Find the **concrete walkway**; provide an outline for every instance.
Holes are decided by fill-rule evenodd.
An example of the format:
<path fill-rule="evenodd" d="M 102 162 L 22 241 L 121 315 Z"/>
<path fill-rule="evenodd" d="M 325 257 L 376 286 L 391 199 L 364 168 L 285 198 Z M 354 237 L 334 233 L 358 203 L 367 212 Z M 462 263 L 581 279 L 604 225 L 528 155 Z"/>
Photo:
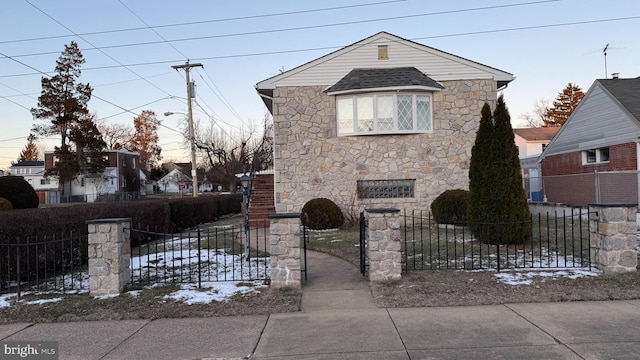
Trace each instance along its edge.
<path fill-rule="evenodd" d="M 353 265 L 327 255 L 309 252 L 308 257 L 309 268 L 308 281 L 304 288 L 301 312 L 257 316 L 36 324 L 17 324 L 0 326 L 0 359 L 3 341 L 59 341 L 59 359 L 269 359 L 569 359 L 640 359 L 640 300 L 624 301 L 517 304 L 486 306 L 386 309 L 375 307 L 366 283 Z"/>

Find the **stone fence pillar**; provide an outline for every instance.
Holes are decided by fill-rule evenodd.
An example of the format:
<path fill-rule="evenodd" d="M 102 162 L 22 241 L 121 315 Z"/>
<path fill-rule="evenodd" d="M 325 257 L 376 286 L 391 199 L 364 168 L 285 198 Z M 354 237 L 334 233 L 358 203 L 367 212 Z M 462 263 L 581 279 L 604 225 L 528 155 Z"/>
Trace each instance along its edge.
<path fill-rule="evenodd" d="M 300 213 L 285 213 L 283 214 L 273 214 L 269 215 L 270 223 L 270 251 L 271 277 L 271 287 L 276 288 L 292 287 L 293 288 L 302 288 L 301 278 L 301 224 Z"/>
<path fill-rule="evenodd" d="M 401 279 L 402 264 L 401 263 L 401 243 L 399 213 L 400 209 L 386 208 L 379 209 L 365 209 L 365 221 L 367 221 L 367 236 L 368 242 L 366 250 L 366 254 L 369 264 L 369 278 L 370 282 L 380 282 L 397 280 Z"/>
<path fill-rule="evenodd" d="M 131 278 L 130 265 L 131 254 L 130 239 L 130 232 L 124 230 L 130 228 L 131 218 L 115 218 L 113 219 L 106 219 L 90 220 L 86 222 L 88 226 L 88 266 L 90 295 L 95 296 L 121 293 L 126 285 L 130 283 Z"/>
<path fill-rule="evenodd" d="M 596 204 L 589 206 L 590 222 L 589 220 L 591 258 L 597 268 L 605 273 L 634 272 L 638 264 L 637 251 L 637 225 L 636 221 L 637 205 L 611 204 Z"/>

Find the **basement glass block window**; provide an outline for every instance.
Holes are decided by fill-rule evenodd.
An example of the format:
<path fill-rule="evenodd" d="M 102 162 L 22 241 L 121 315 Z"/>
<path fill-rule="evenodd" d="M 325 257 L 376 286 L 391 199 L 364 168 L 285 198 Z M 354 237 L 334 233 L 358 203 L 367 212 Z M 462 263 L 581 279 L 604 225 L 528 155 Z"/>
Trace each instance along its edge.
<path fill-rule="evenodd" d="M 415 193 L 415 180 L 367 180 L 357 181 L 357 186 L 358 198 L 362 199 L 371 198 L 413 198 Z"/>

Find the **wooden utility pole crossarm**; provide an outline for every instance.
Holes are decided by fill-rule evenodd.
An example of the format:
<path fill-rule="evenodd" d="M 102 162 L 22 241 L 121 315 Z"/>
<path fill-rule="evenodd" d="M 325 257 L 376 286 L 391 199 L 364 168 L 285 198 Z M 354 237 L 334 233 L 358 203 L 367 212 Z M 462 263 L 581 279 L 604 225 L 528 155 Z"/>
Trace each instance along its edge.
<path fill-rule="evenodd" d="M 189 134 L 191 149 L 191 163 L 192 167 L 191 172 L 193 184 L 193 197 L 198 197 L 198 184 L 197 173 L 196 154 L 194 129 L 192 113 L 192 104 L 191 99 L 194 97 L 192 84 L 190 80 L 190 68 L 195 67 L 203 67 L 203 65 L 199 63 L 190 64 L 188 59 L 184 65 L 175 65 L 171 67 L 177 70 L 184 69 L 186 74 L 187 93 L 188 115 Z"/>

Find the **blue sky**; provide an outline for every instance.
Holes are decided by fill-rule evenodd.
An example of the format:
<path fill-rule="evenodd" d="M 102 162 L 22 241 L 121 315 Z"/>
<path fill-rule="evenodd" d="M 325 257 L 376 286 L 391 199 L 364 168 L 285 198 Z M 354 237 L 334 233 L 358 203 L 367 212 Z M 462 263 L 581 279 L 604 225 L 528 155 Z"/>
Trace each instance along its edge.
<path fill-rule="evenodd" d="M 94 97 L 89 103 L 89 109 L 108 122 L 132 125 L 134 116 L 144 110 L 154 110 L 162 122 L 159 134 L 164 160 L 189 161 L 189 153 L 177 131 L 181 125 L 181 116 L 163 117 L 165 111 L 187 112 L 184 71 L 177 72 L 170 66 L 184 64 L 186 59 L 205 65 L 190 72 L 198 90 L 193 118 L 206 122 L 211 116 L 226 133 L 236 133 L 260 125 L 266 110 L 253 88 L 257 82 L 302 64 L 381 31 L 387 32 L 512 73 L 517 77 L 504 92 L 514 127 L 523 126 L 518 115 L 532 111 L 535 102 L 541 98 L 552 100 L 568 82 L 574 82 L 586 91 L 595 79 L 605 77 L 605 57 L 602 50 L 609 43 L 606 59 L 607 73 L 619 72 L 621 77 L 640 77 L 640 2 L 627 0 L 542 0 L 440 1 L 410 0 L 236 1 L 193 0 L 185 3 L 161 0 L 5 0 L 1 6 L 3 17 L 0 29 L 0 169 L 7 169 L 24 147 L 34 121 L 29 109 L 36 106 L 41 87 L 42 72 L 51 73 L 64 46 L 74 39 L 78 43 L 86 60 L 80 81 L 94 86 Z M 44 139 L 39 144 L 44 150 L 52 150 L 57 139 Z"/>

